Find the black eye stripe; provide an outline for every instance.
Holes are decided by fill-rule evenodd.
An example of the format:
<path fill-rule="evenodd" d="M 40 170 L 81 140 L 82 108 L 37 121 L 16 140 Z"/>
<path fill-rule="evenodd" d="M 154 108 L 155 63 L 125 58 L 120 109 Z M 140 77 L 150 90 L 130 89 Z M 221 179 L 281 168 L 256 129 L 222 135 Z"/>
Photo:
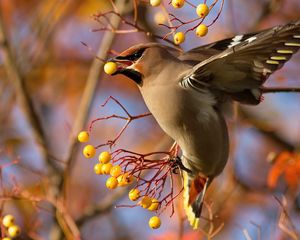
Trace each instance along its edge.
<path fill-rule="evenodd" d="M 138 60 L 142 55 L 145 50 L 146 49 L 139 49 L 139 50 L 132 54 L 125 57 L 127 60 L 134 61 Z"/>

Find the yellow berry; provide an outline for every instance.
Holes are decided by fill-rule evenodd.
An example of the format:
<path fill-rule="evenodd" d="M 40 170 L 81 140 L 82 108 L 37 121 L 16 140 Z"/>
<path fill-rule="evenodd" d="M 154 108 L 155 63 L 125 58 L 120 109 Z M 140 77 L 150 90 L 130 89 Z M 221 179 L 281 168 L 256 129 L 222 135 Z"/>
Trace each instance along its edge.
<path fill-rule="evenodd" d="M 83 155 L 87 158 L 91 158 L 95 155 L 96 151 L 97 150 L 93 147 L 95 146 L 90 145 L 86 145 L 83 150 Z"/>
<path fill-rule="evenodd" d="M 98 163 L 94 165 L 94 172 L 98 175 L 104 174 L 102 172 L 102 168 L 103 164 L 102 163 Z"/>
<path fill-rule="evenodd" d="M 114 62 L 107 62 L 104 66 L 104 70 L 106 74 L 110 75 L 114 74 L 117 70 L 117 64 Z"/>
<path fill-rule="evenodd" d="M 3 240 L 10 240 L 12 239 L 8 237 L 4 237 L 4 238 L 1 239 Z"/>
<path fill-rule="evenodd" d="M 107 179 L 106 183 L 106 187 L 109 189 L 115 189 L 118 185 L 118 183 L 117 178 L 113 177 L 111 177 Z"/>
<path fill-rule="evenodd" d="M 89 133 L 86 131 L 81 131 L 78 135 L 77 137 L 79 142 L 85 142 L 89 141 Z"/>
<path fill-rule="evenodd" d="M 117 178 L 117 177 L 121 175 L 122 171 L 121 167 L 118 165 L 114 166 L 113 166 L 110 171 L 110 175 Z"/>
<path fill-rule="evenodd" d="M 7 227 L 7 228 L 13 225 L 14 225 L 15 220 L 13 215 L 7 214 L 9 215 L 5 215 L 2 220 L 2 222 L 3 226 Z"/>
<path fill-rule="evenodd" d="M 160 5 L 161 4 L 161 0 L 150 0 L 150 5 L 154 7 L 156 7 Z"/>
<path fill-rule="evenodd" d="M 166 22 L 166 18 L 164 14 L 161 12 L 157 12 L 156 14 L 155 12 L 154 18 L 154 22 L 157 24 L 164 24 Z"/>
<path fill-rule="evenodd" d="M 209 7 L 205 4 L 199 4 L 196 9 L 196 11 L 199 17 L 203 18 L 207 16 L 209 12 Z"/>
<path fill-rule="evenodd" d="M 182 32 L 177 32 L 174 36 L 174 42 L 177 46 L 178 45 L 184 42 L 185 40 L 185 34 Z"/>
<path fill-rule="evenodd" d="M 171 3 L 174 8 L 179 8 L 183 7 L 183 6 L 185 2 L 185 0 L 172 0 L 172 2 Z"/>
<path fill-rule="evenodd" d="M 152 202 L 152 201 L 151 197 L 147 196 L 144 196 L 140 202 L 140 204 L 142 207 L 147 209 L 148 208 L 149 208 Z"/>
<path fill-rule="evenodd" d="M 130 200 L 132 201 L 136 201 L 140 196 L 140 191 L 139 190 L 135 188 L 135 189 L 130 190 L 130 191 L 128 195 Z"/>
<path fill-rule="evenodd" d="M 153 229 L 156 229 L 160 227 L 161 225 L 161 221 L 159 217 L 155 216 L 154 216 L 150 218 L 149 221 L 149 227 Z"/>
<path fill-rule="evenodd" d="M 99 160 L 100 162 L 105 164 L 106 163 L 110 162 L 111 158 L 111 154 L 110 153 L 105 151 L 106 152 L 102 152 L 99 156 Z"/>
<path fill-rule="evenodd" d="M 12 227 L 11 225 L 8 229 L 8 235 L 11 237 L 18 237 L 16 236 L 20 235 L 21 231 L 19 227 L 20 226 L 14 225 Z"/>
<path fill-rule="evenodd" d="M 196 29 L 196 34 L 198 37 L 202 37 L 206 35 L 208 31 L 208 27 L 206 25 L 202 24 L 200 24 Z"/>
<path fill-rule="evenodd" d="M 118 180 L 118 186 L 125 186 L 132 183 L 134 180 L 134 176 L 133 176 L 128 173 L 125 173 L 121 175 L 117 178 Z"/>
<path fill-rule="evenodd" d="M 111 163 L 106 163 L 108 164 L 103 164 L 101 168 L 102 174 L 110 174 L 110 172 L 113 166 Z"/>
<path fill-rule="evenodd" d="M 159 201 L 157 199 L 153 198 L 151 202 L 151 204 L 149 208 L 148 206 L 148 210 L 152 211 L 156 211 L 157 210 L 159 205 Z"/>

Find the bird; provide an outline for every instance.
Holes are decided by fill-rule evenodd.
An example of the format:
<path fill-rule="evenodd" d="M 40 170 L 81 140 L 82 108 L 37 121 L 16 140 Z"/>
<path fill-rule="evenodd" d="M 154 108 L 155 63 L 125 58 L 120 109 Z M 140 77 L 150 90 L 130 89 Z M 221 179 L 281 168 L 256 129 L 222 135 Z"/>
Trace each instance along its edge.
<path fill-rule="evenodd" d="M 194 229 L 198 229 L 201 211 L 206 191 L 214 178 L 221 174 L 227 162 L 229 153 L 229 140 L 227 127 L 224 115 L 224 106 L 235 101 L 242 104 L 257 105 L 262 101 L 262 95 L 265 89 L 264 84 L 270 75 L 283 66 L 300 48 L 300 20 L 291 23 L 252 33 L 242 34 L 195 48 L 185 52 L 173 47 L 153 42 L 134 45 L 109 61 L 117 63 L 117 70 L 113 75 L 121 74 L 126 76 L 137 84 L 146 105 L 161 128 L 168 135 L 179 145 L 182 153 L 180 157 L 183 167 L 183 183 L 184 187 L 183 202 L 188 221 Z"/>

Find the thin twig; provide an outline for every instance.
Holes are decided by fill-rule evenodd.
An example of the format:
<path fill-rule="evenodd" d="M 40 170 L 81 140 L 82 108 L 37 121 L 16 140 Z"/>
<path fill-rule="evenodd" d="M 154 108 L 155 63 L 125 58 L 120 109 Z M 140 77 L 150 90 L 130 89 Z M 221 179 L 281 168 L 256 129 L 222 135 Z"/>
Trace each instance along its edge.
<path fill-rule="evenodd" d="M 0 49 L 2 53 L 4 66 L 7 72 L 8 77 L 11 81 L 15 88 L 16 93 L 18 101 L 28 122 L 30 123 L 34 137 L 37 143 L 40 148 L 40 151 L 46 163 L 52 177 L 58 177 L 61 170 L 55 164 L 51 159 L 49 154 L 46 140 L 43 128 L 42 127 L 40 119 L 35 110 L 31 99 L 28 91 L 25 85 L 25 79 L 22 75 L 17 65 L 11 50 L 7 37 L 2 18 L 2 13 L 0 10 Z"/>
<path fill-rule="evenodd" d="M 71 132 L 69 150 L 66 159 L 67 164 L 65 169 L 64 178 L 64 182 L 61 183 L 60 190 L 65 190 L 62 188 L 66 186 L 66 181 L 72 170 L 75 162 L 75 157 L 77 153 L 77 148 L 78 144 L 76 134 L 84 128 L 90 111 L 92 101 L 96 91 L 96 86 L 99 80 L 99 77 L 102 71 L 104 63 L 98 60 L 99 59 L 94 59 L 90 68 L 86 83 L 79 106 L 77 115 Z M 106 32 L 104 35 L 97 52 L 97 56 L 102 59 L 106 59 L 109 51 L 113 43 L 114 39 L 116 35 L 114 32 Z M 121 22 L 121 18 L 115 15 L 111 15 L 109 20 L 112 25 L 117 29 Z M 117 0 L 116 5 L 121 13 L 123 12 L 127 1 L 121 0 Z"/>
<path fill-rule="evenodd" d="M 299 88 L 295 87 L 296 88 L 290 87 L 285 87 L 279 88 L 275 87 L 273 88 L 262 88 L 262 92 L 265 93 L 273 93 L 288 92 L 300 92 L 300 88 L 298 87 Z"/>

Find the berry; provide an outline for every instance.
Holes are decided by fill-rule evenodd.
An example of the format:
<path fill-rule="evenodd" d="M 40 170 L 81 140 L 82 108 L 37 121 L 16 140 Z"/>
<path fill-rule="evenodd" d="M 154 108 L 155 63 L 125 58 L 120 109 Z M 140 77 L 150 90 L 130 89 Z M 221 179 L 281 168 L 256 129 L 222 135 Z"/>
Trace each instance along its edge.
<path fill-rule="evenodd" d="M 90 145 L 86 145 L 83 150 L 83 155 L 87 158 L 91 158 L 95 155 L 96 151 L 97 150 L 93 147 L 95 146 Z"/>
<path fill-rule="evenodd" d="M 117 177 L 121 175 L 122 171 L 121 167 L 118 165 L 114 166 L 113 166 L 110 171 L 110 175 L 117 178 Z"/>
<path fill-rule="evenodd" d="M 118 182 L 116 178 L 115 177 L 111 177 L 107 179 L 106 183 L 106 187 L 109 189 L 114 189 L 118 186 Z"/>
<path fill-rule="evenodd" d="M 102 173 L 105 174 L 110 174 L 110 170 L 112 169 L 113 165 L 110 163 L 106 163 L 108 164 L 103 164 L 101 168 Z"/>
<path fill-rule="evenodd" d="M 79 142 L 85 142 L 89 141 L 89 133 L 86 131 L 81 131 L 78 135 L 77 137 Z"/>
<path fill-rule="evenodd" d="M 140 196 L 140 191 L 137 189 L 134 189 L 130 190 L 130 191 L 128 195 L 130 200 L 132 201 L 136 201 Z"/>
<path fill-rule="evenodd" d="M 157 12 L 156 14 L 155 12 L 154 18 L 154 22 L 159 25 L 160 24 L 164 24 L 166 22 L 166 18 L 164 14 L 161 12 Z"/>
<path fill-rule="evenodd" d="M 140 204 L 142 207 L 147 209 L 148 208 L 149 208 L 152 202 L 152 201 L 151 197 L 147 196 L 144 196 L 140 202 Z"/>
<path fill-rule="evenodd" d="M 11 225 L 8 229 L 8 235 L 11 237 L 18 237 L 16 236 L 20 235 L 21 231 L 19 227 L 20 226 L 14 225 L 12 227 Z"/>
<path fill-rule="evenodd" d="M 153 198 L 151 202 L 151 204 L 149 208 L 148 206 L 148 210 L 152 211 L 156 211 L 157 210 L 159 205 L 159 201 L 157 199 Z"/>
<path fill-rule="evenodd" d="M 156 7 L 160 5 L 161 4 L 161 0 L 150 0 L 150 5 L 154 7 Z"/>
<path fill-rule="evenodd" d="M 161 221 L 159 217 L 155 216 L 154 216 L 150 218 L 149 221 L 149 227 L 153 229 L 156 229 L 160 227 L 161 225 Z"/>
<path fill-rule="evenodd" d="M 117 70 L 117 64 L 114 62 L 107 62 L 104 66 L 104 72 L 109 75 L 110 75 L 114 74 Z"/>
<path fill-rule="evenodd" d="M 203 18 L 207 16 L 209 12 L 209 7 L 205 4 L 199 4 L 196 9 L 196 11 L 199 17 Z"/>
<path fill-rule="evenodd" d="M 206 25 L 202 24 L 200 24 L 196 29 L 196 34 L 198 37 L 202 37 L 206 35 L 208 31 L 208 27 Z"/>
<path fill-rule="evenodd" d="M 125 173 L 121 175 L 117 178 L 118 180 L 118 186 L 125 186 L 132 183 L 134 180 L 134 176 L 133 176 L 128 173 Z"/>
<path fill-rule="evenodd" d="M 174 8 L 179 8 L 183 7 L 183 6 L 185 2 L 185 0 L 172 0 L 172 2 L 171 3 Z"/>
<path fill-rule="evenodd" d="M 174 42 L 177 46 L 178 45 L 184 42 L 185 40 L 185 36 L 183 32 L 177 32 L 174 36 Z"/>
<path fill-rule="evenodd" d="M 94 172 L 98 175 L 104 174 L 102 172 L 102 168 L 103 164 L 102 163 L 98 163 L 94 165 Z"/>
<path fill-rule="evenodd" d="M 105 151 L 106 152 L 102 152 L 99 156 L 99 160 L 100 162 L 105 164 L 106 163 L 110 162 L 111 158 L 111 154 L 110 153 Z"/>
<path fill-rule="evenodd" d="M 7 227 L 7 228 L 13 225 L 14 225 L 15 220 L 13 215 L 12 215 L 8 214 L 10 215 L 5 215 L 2 220 L 2 222 L 3 226 Z"/>
<path fill-rule="evenodd" d="M 10 240 L 12 239 L 8 237 L 4 237 L 4 238 L 1 239 L 3 240 Z"/>

